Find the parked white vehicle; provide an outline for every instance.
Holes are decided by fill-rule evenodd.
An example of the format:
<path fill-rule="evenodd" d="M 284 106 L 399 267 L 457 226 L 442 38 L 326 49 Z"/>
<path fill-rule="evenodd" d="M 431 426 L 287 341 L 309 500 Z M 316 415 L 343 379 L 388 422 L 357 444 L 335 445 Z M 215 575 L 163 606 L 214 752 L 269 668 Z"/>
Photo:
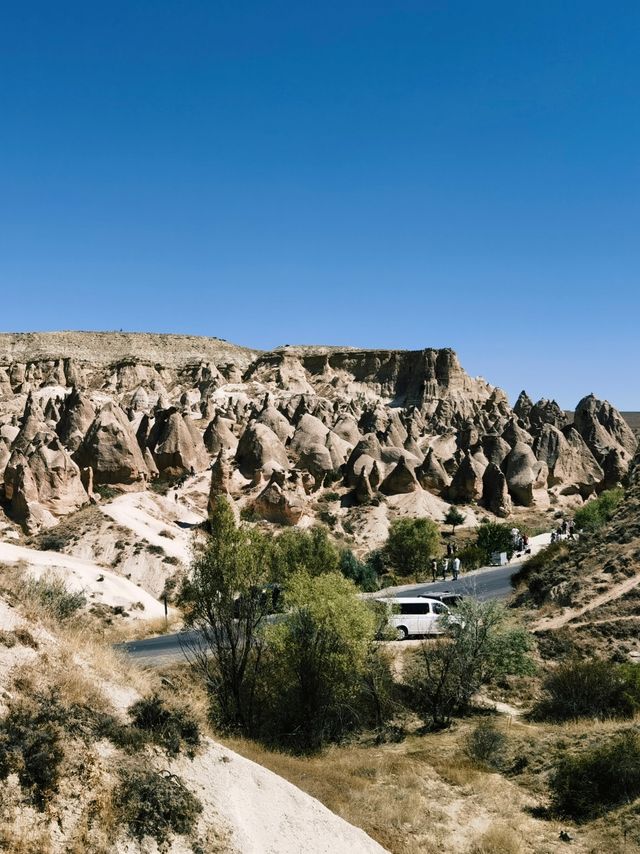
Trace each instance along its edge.
<path fill-rule="evenodd" d="M 449 608 L 440 601 L 422 596 L 420 597 L 381 597 L 377 600 L 388 606 L 388 624 L 395 632 L 397 639 L 401 640 L 413 636 L 420 635 L 445 634 L 445 627 L 442 621 L 442 617 L 451 613 Z"/>

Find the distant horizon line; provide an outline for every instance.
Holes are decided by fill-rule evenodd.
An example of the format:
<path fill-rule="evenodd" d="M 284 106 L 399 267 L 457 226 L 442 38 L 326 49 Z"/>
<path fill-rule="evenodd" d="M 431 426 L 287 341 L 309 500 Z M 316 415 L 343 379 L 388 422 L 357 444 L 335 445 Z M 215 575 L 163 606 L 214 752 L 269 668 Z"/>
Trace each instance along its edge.
<path fill-rule="evenodd" d="M 99 329 L 33 329 L 31 330 L 10 330 L 0 331 L 0 337 L 44 335 L 102 335 L 147 336 L 166 337 L 215 341 L 243 350 L 263 354 L 290 349 L 312 349 L 316 348 L 339 351 L 365 352 L 420 352 L 428 350 L 439 351 L 451 351 L 459 358 L 457 349 L 449 346 L 441 347 L 427 346 L 419 348 L 395 347 L 367 347 L 342 344 L 312 344 L 296 343 L 280 344 L 267 349 L 234 342 L 220 336 L 180 332 L 164 332 L 151 330 Z M 539 400 L 549 400 L 558 404 L 565 414 L 574 414 L 575 407 L 568 407 L 552 397 L 543 398 Z M 490 382 L 481 373 L 473 378 L 484 380 L 494 387 L 509 395 L 501 385 Z M 640 415 L 640 409 L 621 409 L 617 410 L 622 414 Z M 529 396 L 524 387 L 520 393 L 524 392 Z M 588 397 L 591 392 L 581 398 Z M 514 402 L 511 406 L 515 406 L 516 395 Z M 467 372 L 462 363 L 463 369 Z"/>

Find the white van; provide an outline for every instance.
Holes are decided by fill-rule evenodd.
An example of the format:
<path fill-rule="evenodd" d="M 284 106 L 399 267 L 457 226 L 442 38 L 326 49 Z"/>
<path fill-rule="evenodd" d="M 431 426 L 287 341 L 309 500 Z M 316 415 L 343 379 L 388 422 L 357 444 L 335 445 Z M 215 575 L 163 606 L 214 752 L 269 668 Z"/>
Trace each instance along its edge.
<path fill-rule="evenodd" d="M 377 599 L 389 607 L 388 624 L 395 632 L 397 639 L 402 640 L 410 636 L 436 634 L 443 634 L 445 630 L 441 620 L 442 615 L 450 615 L 450 609 L 439 600 L 423 597 L 387 597 Z"/>

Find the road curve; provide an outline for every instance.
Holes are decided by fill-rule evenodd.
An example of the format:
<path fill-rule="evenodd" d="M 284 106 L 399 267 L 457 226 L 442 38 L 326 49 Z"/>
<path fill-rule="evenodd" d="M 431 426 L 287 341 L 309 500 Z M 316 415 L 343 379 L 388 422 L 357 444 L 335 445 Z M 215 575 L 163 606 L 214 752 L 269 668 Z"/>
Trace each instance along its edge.
<path fill-rule="evenodd" d="M 512 593 L 511 578 L 522 566 L 524 561 L 515 560 L 506 566 L 500 567 L 486 567 L 460 576 L 458 581 L 449 580 L 432 583 L 424 583 L 388 588 L 372 594 L 364 594 L 368 598 L 383 596 L 412 597 L 434 593 L 454 592 L 473 597 L 481 601 L 506 598 Z M 131 658 L 139 663 L 157 666 L 173 663 L 183 658 L 181 640 L 193 638 L 194 631 L 182 634 L 175 633 L 119 644 L 116 648 L 125 653 Z M 550 537 L 547 533 L 531 539 L 532 554 L 549 543 Z"/>

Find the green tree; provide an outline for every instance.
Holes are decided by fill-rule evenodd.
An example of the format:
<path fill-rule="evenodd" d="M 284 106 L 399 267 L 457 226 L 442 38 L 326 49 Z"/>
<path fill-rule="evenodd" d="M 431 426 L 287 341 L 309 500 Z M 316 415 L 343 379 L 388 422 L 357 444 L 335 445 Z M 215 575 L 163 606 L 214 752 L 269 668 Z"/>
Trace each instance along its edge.
<path fill-rule="evenodd" d="M 513 674 L 522 675 L 533 672 L 533 664 L 529 654 L 533 643 L 530 636 L 522 627 L 510 625 L 506 608 L 494 601 L 480 603 L 473 599 L 462 600 L 452 616 L 444 619 L 447 636 L 435 643 L 424 643 L 408 665 L 406 680 L 413 706 L 426 723 L 437 728 L 448 726 L 453 716 L 467 712 L 472 697 L 480 688 L 502 675 Z"/>
<path fill-rule="evenodd" d="M 491 555 L 497 552 L 506 552 L 509 558 L 512 556 L 514 549 L 513 539 L 510 526 L 506 524 L 488 522 L 484 522 L 479 526 L 476 541 L 476 546 L 484 553 L 485 563 L 490 561 Z"/>
<path fill-rule="evenodd" d="M 266 629 L 269 661 L 266 674 L 268 714 L 264 718 L 265 729 L 290 746 L 311 752 L 357 726 L 360 720 L 366 673 L 372 669 L 370 657 L 377 621 L 374 613 L 358 596 L 354 584 L 338 573 L 326 573 L 315 577 L 306 572 L 300 572 L 291 577 L 286 595 L 286 615 L 281 622 Z M 367 684 L 371 691 L 372 679 Z"/>
<path fill-rule="evenodd" d="M 455 534 L 455 528 L 459 525 L 463 524 L 466 519 L 466 517 L 458 508 L 451 504 L 444 518 L 444 523 L 452 525 L 452 534 Z"/>
<path fill-rule="evenodd" d="M 388 538 L 384 550 L 386 561 L 399 575 L 424 575 L 428 572 L 431 558 L 437 554 L 439 545 L 439 533 L 437 525 L 431 520 L 423 518 L 410 519 L 405 518 L 394 521 L 391 525 Z"/>
<path fill-rule="evenodd" d="M 284 584 L 290 576 L 299 571 L 305 571 L 314 576 L 324 573 L 338 571 L 340 562 L 340 552 L 330 537 L 326 527 L 318 525 L 307 531 L 293 529 L 285 530 L 273 540 L 272 556 L 273 578 Z"/>
<path fill-rule="evenodd" d="M 269 582 L 270 542 L 256 529 L 236 525 L 232 509 L 224 496 L 217 496 L 210 520 L 210 532 L 205 541 L 197 544 L 190 578 L 182 591 L 181 600 L 185 608 L 185 625 L 196 632 L 185 632 L 183 646 L 188 659 L 202 672 L 211 701 L 212 716 L 222 728 L 250 730 L 253 722 L 255 689 L 263 648 L 260 625 L 268 610 L 268 598 L 264 594 L 265 585 Z"/>
<path fill-rule="evenodd" d="M 378 574 L 373 561 L 367 560 L 363 562 L 359 560 L 350 549 L 344 549 L 340 556 L 340 570 L 345 577 L 351 580 L 361 589 L 367 592 L 372 592 L 378 589 Z"/>

